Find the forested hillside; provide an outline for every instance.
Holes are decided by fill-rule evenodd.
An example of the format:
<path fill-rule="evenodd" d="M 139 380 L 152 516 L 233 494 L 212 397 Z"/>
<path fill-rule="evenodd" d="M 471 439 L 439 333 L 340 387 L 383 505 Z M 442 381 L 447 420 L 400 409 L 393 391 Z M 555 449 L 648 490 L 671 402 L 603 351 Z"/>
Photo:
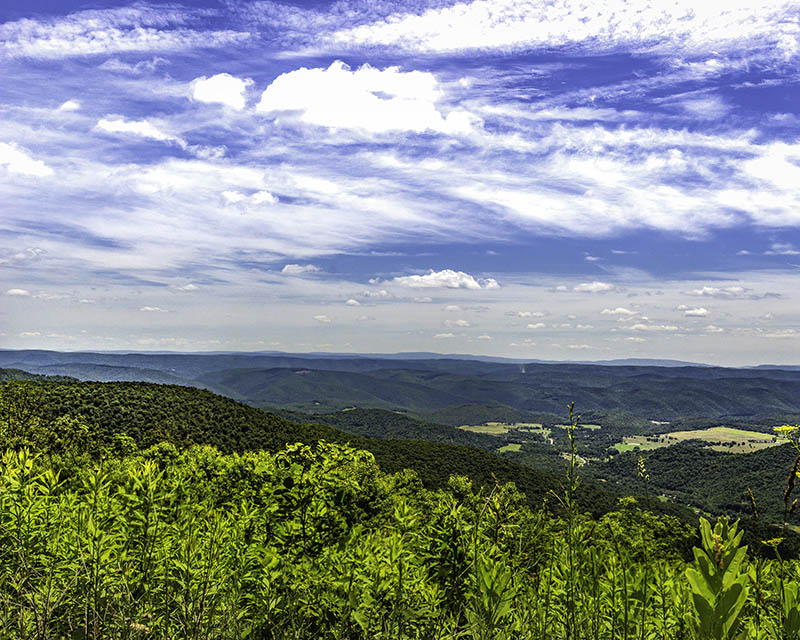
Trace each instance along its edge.
<path fill-rule="evenodd" d="M 569 447 L 560 478 L 530 469 L 476 448 L 417 440 L 383 440 L 348 434 L 328 426 L 298 423 L 199 389 L 151 384 L 16 381 L 0 384 L 0 430 L 6 450 L 0 454 L 0 626 L 3 638 L 225 638 L 365 640 L 386 639 L 623 640 L 783 640 L 800 634 L 800 566 L 797 561 L 768 559 L 779 548 L 784 559 L 792 552 L 787 530 L 769 529 L 750 518 L 748 539 L 729 521 L 691 523 L 653 508 L 658 500 L 615 497 L 578 477 L 578 421 L 567 415 L 562 426 Z M 431 429 L 455 429 L 381 411 L 345 411 L 324 418 L 369 433 L 374 420 L 373 435 L 432 435 Z M 653 495 L 653 474 L 669 472 L 640 460 L 627 489 Z M 492 436 L 463 432 L 458 437 L 479 445 Z"/>
<path fill-rule="evenodd" d="M 140 381 L 183 384 L 209 389 L 255 406 L 324 413 L 355 407 L 406 411 L 421 419 L 454 425 L 460 415 L 464 424 L 472 420 L 539 421 L 530 415 L 561 415 L 566 404 L 573 401 L 585 411 L 623 411 L 645 419 L 670 420 L 688 417 L 706 418 L 739 417 L 800 413 L 800 370 L 769 368 L 740 369 L 704 366 L 655 366 L 636 364 L 517 363 L 433 356 L 425 358 L 246 353 L 202 354 L 153 353 L 64 353 L 49 351 L 0 351 L 0 367 L 11 367 L 39 374 L 54 374 L 99 381 Z"/>
<path fill-rule="evenodd" d="M 3 435 L 7 443 L 37 445 L 37 436 L 43 447 L 53 439 L 52 433 L 66 419 L 78 421 L 87 430 L 83 438 L 86 448 L 117 448 L 121 439 L 129 439 L 137 447 L 148 447 L 163 441 L 182 447 L 192 444 L 208 444 L 225 453 L 253 450 L 278 451 L 289 443 L 315 444 L 321 441 L 346 444 L 372 452 L 382 470 L 388 473 L 415 469 L 426 488 L 444 487 L 452 474 L 466 475 L 478 486 L 493 486 L 495 477 L 502 482 L 514 482 L 532 505 L 540 505 L 549 492 L 560 487 L 561 478 L 463 444 L 473 441 L 467 433 L 459 445 L 417 440 L 385 440 L 363 437 L 318 424 L 297 424 L 275 415 L 206 391 L 188 387 L 142 383 L 29 382 L 0 385 L 0 406 L 15 417 L 7 422 Z M 583 509 L 598 515 L 614 508 L 618 494 L 593 483 L 586 483 L 576 497 Z M 650 506 L 660 511 L 682 512 L 672 505 L 662 505 L 653 500 Z"/>

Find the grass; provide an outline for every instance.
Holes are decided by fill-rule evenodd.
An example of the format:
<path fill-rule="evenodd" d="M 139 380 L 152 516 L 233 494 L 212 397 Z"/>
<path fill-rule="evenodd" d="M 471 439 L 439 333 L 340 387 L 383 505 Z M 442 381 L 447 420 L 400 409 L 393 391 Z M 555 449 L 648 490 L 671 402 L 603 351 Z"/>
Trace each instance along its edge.
<path fill-rule="evenodd" d="M 462 425 L 457 428 L 471 432 L 497 436 L 504 435 L 511 429 L 511 425 L 503 424 L 493 424 L 489 425 L 483 424 L 485 425 Z"/>
<path fill-rule="evenodd" d="M 511 431 L 519 431 L 527 433 L 538 433 L 542 435 L 546 438 L 550 436 L 550 429 L 546 428 L 540 423 L 506 423 L 490 421 L 484 424 L 476 425 L 462 425 L 457 428 L 476 433 L 498 436 L 503 435 Z"/>
<path fill-rule="evenodd" d="M 497 449 L 498 453 L 515 452 L 520 452 L 522 445 L 518 443 L 509 443 Z"/>
<path fill-rule="evenodd" d="M 647 436 L 641 435 L 625 437 L 622 442 L 613 446 L 619 451 L 644 450 L 666 447 L 688 440 L 701 440 L 708 443 L 709 448 L 717 451 L 733 453 L 749 453 L 782 443 L 776 437 L 770 434 L 728 427 L 720 426 L 704 429 L 681 431 L 655 436 Z"/>
<path fill-rule="evenodd" d="M 593 430 L 598 430 L 602 428 L 602 425 L 596 424 L 586 423 L 588 424 L 579 423 L 578 428 Z M 570 425 L 558 424 L 554 427 L 565 429 Z"/>

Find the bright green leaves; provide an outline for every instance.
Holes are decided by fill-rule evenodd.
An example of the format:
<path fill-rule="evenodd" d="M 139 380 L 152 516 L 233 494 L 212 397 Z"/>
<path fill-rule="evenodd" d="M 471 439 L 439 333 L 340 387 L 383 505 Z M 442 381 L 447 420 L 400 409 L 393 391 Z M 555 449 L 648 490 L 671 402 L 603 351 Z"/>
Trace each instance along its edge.
<path fill-rule="evenodd" d="M 745 637 L 741 615 L 748 598 L 749 584 L 746 568 L 746 546 L 739 547 L 743 532 L 737 532 L 737 524 L 731 524 L 725 519 L 720 519 L 712 529 L 710 523 L 704 518 L 699 521 L 703 548 L 694 548 L 694 565 L 686 570 L 686 576 L 691 587 L 695 616 L 695 625 L 699 640 L 737 640 Z"/>

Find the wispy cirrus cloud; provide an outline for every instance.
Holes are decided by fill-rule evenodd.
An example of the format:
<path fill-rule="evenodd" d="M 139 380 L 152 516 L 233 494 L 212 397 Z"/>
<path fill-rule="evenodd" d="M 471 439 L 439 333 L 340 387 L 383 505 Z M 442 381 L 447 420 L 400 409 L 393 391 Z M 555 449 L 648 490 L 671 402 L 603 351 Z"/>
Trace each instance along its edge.
<path fill-rule="evenodd" d="M 696 54 L 711 51 L 773 46 L 776 50 L 770 54 L 788 58 L 797 52 L 798 27 L 791 18 L 797 15 L 798 5 L 793 2 L 778 1 L 746 2 L 740 0 L 724 5 L 709 3 L 702 5 L 684 0 L 667 4 L 653 1 L 633 4 L 619 0 L 604 4 L 602 11 L 574 0 L 560 0 L 544 4 L 530 0 L 475 0 L 427 10 L 421 13 L 394 14 L 382 20 L 338 30 L 330 36 L 331 44 L 350 47 L 371 46 L 394 46 L 409 51 L 441 54 L 473 50 L 517 51 L 549 47 L 582 46 L 595 51 L 613 51 L 621 48 L 687 54 Z"/>
<path fill-rule="evenodd" d="M 78 11 L 65 16 L 46 19 L 24 19 L 0 24 L 0 56 L 15 58 L 58 58 L 127 52 L 178 51 L 193 48 L 207 48 L 227 46 L 243 42 L 252 37 L 249 32 L 226 29 L 220 30 L 206 30 L 197 22 L 209 16 L 209 10 L 187 9 L 176 5 L 164 7 L 141 5 L 128 7 Z"/>

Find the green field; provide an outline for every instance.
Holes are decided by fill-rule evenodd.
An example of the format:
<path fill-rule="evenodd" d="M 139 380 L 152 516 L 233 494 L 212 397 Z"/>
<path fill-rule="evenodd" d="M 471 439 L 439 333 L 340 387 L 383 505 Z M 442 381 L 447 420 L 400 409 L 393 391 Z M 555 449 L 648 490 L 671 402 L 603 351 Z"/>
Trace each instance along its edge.
<path fill-rule="evenodd" d="M 488 422 L 488 423 L 477 425 L 462 425 L 457 428 L 471 432 L 498 436 L 503 435 L 511 431 L 519 431 L 525 433 L 536 433 L 541 435 L 546 438 L 550 436 L 550 429 L 546 428 L 540 423 L 514 423 Z"/>
<path fill-rule="evenodd" d="M 708 443 L 709 448 L 717 451 L 733 453 L 749 453 L 782 443 L 775 436 L 771 434 L 721 426 L 704 429 L 681 431 L 653 436 L 647 436 L 641 435 L 625 437 L 621 443 L 617 443 L 614 447 L 621 452 L 633 450 L 647 450 L 671 446 L 680 442 L 691 440 L 702 440 Z"/>
<path fill-rule="evenodd" d="M 508 433 L 512 428 L 512 426 L 507 424 L 494 424 L 488 425 L 485 424 L 481 425 L 462 425 L 457 428 L 476 433 L 498 436 Z"/>
<path fill-rule="evenodd" d="M 518 443 L 509 443 L 497 449 L 497 453 L 516 452 L 520 452 L 522 445 Z"/>
<path fill-rule="evenodd" d="M 602 428 L 603 425 L 587 423 L 589 424 L 579 423 L 578 428 L 593 430 L 598 430 Z M 553 426 L 555 427 L 565 429 L 570 426 L 566 424 L 558 424 Z"/>

